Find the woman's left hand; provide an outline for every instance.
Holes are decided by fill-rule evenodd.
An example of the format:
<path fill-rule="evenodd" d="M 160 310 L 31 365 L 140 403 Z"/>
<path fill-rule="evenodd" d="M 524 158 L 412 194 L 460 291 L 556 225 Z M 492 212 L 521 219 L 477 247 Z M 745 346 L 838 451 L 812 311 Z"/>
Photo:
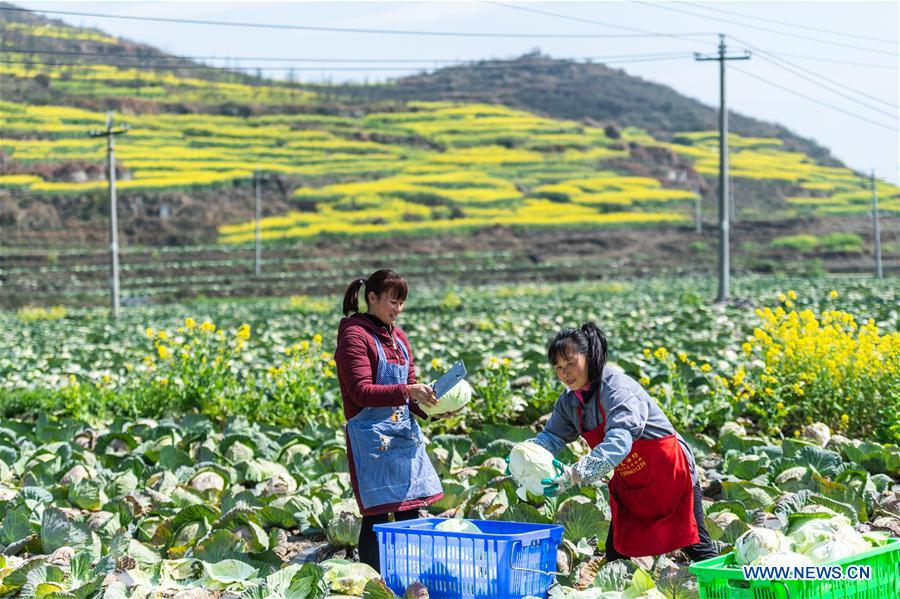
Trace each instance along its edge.
<path fill-rule="evenodd" d="M 430 385 L 420 384 L 407 385 L 407 390 L 409 397 L 412 401 L 426 404 L 432 406 L 437 405 L 438 401 L 436 397 L 433 389 Z"/>
<path fill-rule="evenodd" d="M 580 484 L 577 474 L 574 468 L 564 464 L 554 458 L 553 464 L 557 472 L 557 476 L 550 478 L 544 478 L 541 482 L 544 486 L 543 494 L 548 497 L 552 497 L 560 494 L 572 487 Z"/>

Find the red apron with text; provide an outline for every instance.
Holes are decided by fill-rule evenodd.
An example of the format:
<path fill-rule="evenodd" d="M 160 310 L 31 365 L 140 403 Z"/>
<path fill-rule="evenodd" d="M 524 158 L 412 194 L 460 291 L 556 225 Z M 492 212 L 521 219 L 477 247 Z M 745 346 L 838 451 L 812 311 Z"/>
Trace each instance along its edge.
<path fill-rule="evenodd" d="M 699 533 L 693 509 L 693 488 L 688 461 L 674 433 L 673 434 L 659 439 L 644 439 L 635 441 L 629 454 L 617 467 L 609 485 L 614 547 L 618 552 L 629 557 L 637 557 L 664 554 L 699 542 Z M 602 423 L 590 432 L 583 429 L 582 406 L 578 406 L 578 418 L 581 435 L 592 449 L 603 441 L 605 433 L 605 413 L 597 398 Z"/>

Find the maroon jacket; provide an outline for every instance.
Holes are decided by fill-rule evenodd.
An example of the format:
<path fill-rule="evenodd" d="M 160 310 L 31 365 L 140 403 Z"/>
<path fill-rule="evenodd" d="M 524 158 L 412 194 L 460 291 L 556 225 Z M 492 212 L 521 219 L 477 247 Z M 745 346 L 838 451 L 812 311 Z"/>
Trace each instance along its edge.
<path fill-rule="evenodd" d="M 392 363 L 401 364 L 404 360 L 403 354 L 395 344 L 386 326 L 376 319 L 365 314 L 358 313 L 342 319 L 339 326 L 335 359 L 343 403 L 344 415 L 348 420 L 359 413 L 364 407 L 390 407 L 402 405 L 407 402 L 404 397 L 405 385 L 375 385 L 378 363 L 378 354 L 373 335 L 377 335 L 381 343 L 387 360 Z M 428 497 L 404 501 L 396 504 L 387 504 L 365 509 L 360 501 L 354 461 L 348 438 L 347 447 L 349 467 L 354 494 L 363 516 L 416 509 L 427 506 L 443 498 L 443 493 Z M 394 326 L 392 332 L 398 343 L 403 343 L 410 358 L 408 384 L 416 384 L 413 356 L 406 334 L 399 327 Z M 410 411 L 423 419 L 428 417 L 415 403 L 409 403 Z"/>
<path fill-rule="evenodd" d="M 404 356 L 389 333 L 387 327 L 366 314 L 358 313 L 342 319 L 339 326 L 335 359 L 343 403 L 344 416 L 348 420 L 359 413 L 364 407 L 390 407 L 403 405 L 406 401 L 404 397 L 405 386 L 401 384 L 391 385 L 376 385 L 375 381 L 378 365 L 378 352 L 372 335 L 377 335 L 382 345 L 385 356 L 390 363 L 399 364 L 404 363 Z M 416 378 L 412 351 L 405 333 L 397 326 L 393 326 L 393 333 L 397 340 L 405 345 L 410 361 L 407 384 L 416 384 Z M 410 403 L 410 411 L 423 418 L 428 417 L 416 404 Z"/>

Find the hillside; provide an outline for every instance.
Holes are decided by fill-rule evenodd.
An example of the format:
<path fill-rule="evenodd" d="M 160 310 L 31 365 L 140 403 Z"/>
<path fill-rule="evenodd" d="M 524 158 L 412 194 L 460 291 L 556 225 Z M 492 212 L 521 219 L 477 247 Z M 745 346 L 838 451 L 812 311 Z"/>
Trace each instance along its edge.
<path fill-rule="evenodd" d="M 510 61 L 479 61 L 470 65 L 446 67 L 431 73 L 400 78 L 387 84 L 320 86 L 268 81 L 233 71 L 225 71 L 159 51 L 151 46 L 113 37 L 99 30 L 75 28 L 35 13 L 3 11 L 2 18 L 4 48 L 42 52 L 45 65 L 141 65 L 131 85 L 118 78 L 122 87 L 113 94 L 108 88 L 86 93 L 38 77 L 13 79 L 4 86 L 4 100 L 36 104 L 51 103 L 97 108 L 102 104 L 88 98 L 103 98 L 105 108 L 127 108 L 131 111 L 207 112 L 248 115 L 269 112 L 274 105 L 281 112 L 313 110 L 326 113 L 373 110 L 372 104 L 383 106 L 386 101 L 446 101 L 500 104 L 559 119 L 608 123 L 641 128 L 662 139 L 676 132 L 713 130 L 716 126 L 716 110 L 666 87 L 600 64 L 575 63 L 532 53 Z M 170 94 L 154 93 L 152 70 L 164 71 L 183 78 L 294 90 L 276 99 L 266 97 L 266 90 L 241 100 L 220 91 L 220 99 L 211 94 L 204 100 L 180 102 Z M 731 131 L 746 137 L 780 137 L 788 149 L 802 151 L 826 166 L 841 166 L 826 149 L 782 126 L 731 113 Z M 34 55 L 3 53 L 7 60 L 37 61 Z M 0 1 L 0 8 L 15 6 Z"/>
<path fill-rule="evenodd" d="M 511 61 L 480 61 L 469 66 L 452 66 L 430 73 L 401 78 L 387 85 L 337 86 L 338 94 L 363 100 L 382 99 L 497 103 L 561 119 L 584 120 L 642 128 L 659 138 L 667 138 L 678 132 L 715 130 L 718 125 L 717 109 L 687 97 L 664 85 L 654 83 L 601 64 L 588 64 L 556 59 L 535 52 Z M 742 136 L 755 137 L 777 137 L 783 141 L 787 149 L 804 152 L 822 164 L 833 166 L 841 165 L 825 148 L 808 139 L 802 138 L 783 126 L 747 117 L 730 111 L 730 130 Z"/>
<path fill-rule="evenodd" d="M 0 82 L 4 92 L 0 107 L 0 218 L 5 244 L 26 252 L 6 265 L 24 278 L 14 280 L 24 294 L 51 283 L 27 277 L 28 266 L 49 260 L 54 281 L 81 281 L 87 271 L 74 262 L 58 268 L 56 251 L 79 250 L 92 264 L 91 247 L 102 246 L 107 233 L 104 143 L 85 134 L 104 125 L 104 111 L 112 108 L 131 129 L 116 142 L 122 248 L 186 246 L 185 264 L 209 264 L 208 245 L 245 246 L 254 240 L 254 172 L 264 173 L 262 239 L 277 252 L 302 242 L 332 254 L 373 237 L 439 238 L 442 246 L 490 253 L 487 264 L 498 264 L 493 253 L 503 249 L 488 238 L 549 248 L 563 240 L 590 236 L 621 240 L 643 269 L 647 263 L 677 267 L 676 255 L 699 267 L 713 262 L 683 255 L 688 246 L 711 248 L 691 235 L 696 207 L 709 226 L 714 215 L 718 136 L 707 128 L 714 111 L 671 90 L 598 65 L 577 65 L 533 55 L 514 61 L 494 91 L 479 67 L 457 67 L 383 86 L 321 87 L 290 85 L 198 65 L 98 31 L 76 28 L 26 13 L 2 11 L 3 59 Z M 857 270 L 869 246 L 867 218 L 869 196 L 857 174 L 830 159 L 825 151 L 775 125 L 736 119 L 741 125 L 731 137 L 734 203 L 747 248 L 756 248 L 745 264 L 754 271 L 773 268 L 767 249 L 778 237 L 849 232 L 851 240 L 838 244 L 806 240 L 799 258 L 822 257 L 834 270 Z M 881 207 L 886 214 L 900 213 L 900 189 L 880 182 Z M 600 87 L 584 86 L 582 101 L 552 100 L 561 87 L 578 90 L 581 77 L 605 81 Z M 525 261 L 548 264 L 546 254 L 532 253 Z M 400 243 L 414 254 L 422 241 Z M 15 53 L 9 49 L 38 50 L 47 54 Z M 620 235 L 612 230 L 634 230 L 638 235 Z M 47 253 L 28 257 L 28 247 Z M 194 289 L 190 276 L 177 279 Z M 521 263 L 503 266 L 519 273 Z"/>

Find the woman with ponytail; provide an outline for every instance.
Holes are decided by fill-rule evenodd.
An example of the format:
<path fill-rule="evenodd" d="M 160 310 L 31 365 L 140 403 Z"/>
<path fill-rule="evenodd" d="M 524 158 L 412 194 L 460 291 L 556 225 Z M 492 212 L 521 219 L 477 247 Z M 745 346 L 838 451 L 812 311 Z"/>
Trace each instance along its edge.
<path fill-rule="evenodd" d="M 547 357 L 566 389 L 560 396 L 543 431 L 531 440 L 557 456 L 568 443 L 583 437 L 592 450 L 571 467 L 554 460 L 559 476 L 543 480 L 545 496 L 555 496 L 572 487 L 598 483 L 609 477 L 611 520 L 606 543 L 606 560 L 664 554 L 681 548 L 693 561 L 715 557 L 717 552 L 704 525 L 702 498 L 692 451 L 641 385 L 619 369 L 606 368 L 608 345 L 604 334 L 594 323 L 588 322 L 578 329 L 562 329 L 549 344 Z"/>
<path fill-rule="evenodd" d="M 397 521 L 416 518 L 420 509 L 443 498 L 441 483 L 425 451 L 425 439 L 413 414 L 426 418 L 418 403 L 437 404 L 433 389 L 428 385 L 417 383 L 411 347 L 405 333 L 396 324 L 407 297 L 408 287 L 404 278 L 390 270 L 379 270 L 365 279 L 357 279 L 348 286 L 343 301 L 343 317 L 339 326 L 335 359 L 345 415 L 348 459 L 353 489 L 363 517 L 359 543 L 360 560 L 379 570 L 379 551 L 373 525 L 387 522 L 391 512 Z M 358 296 L 362 290 L 368 311 L 360 313 Z"/>

